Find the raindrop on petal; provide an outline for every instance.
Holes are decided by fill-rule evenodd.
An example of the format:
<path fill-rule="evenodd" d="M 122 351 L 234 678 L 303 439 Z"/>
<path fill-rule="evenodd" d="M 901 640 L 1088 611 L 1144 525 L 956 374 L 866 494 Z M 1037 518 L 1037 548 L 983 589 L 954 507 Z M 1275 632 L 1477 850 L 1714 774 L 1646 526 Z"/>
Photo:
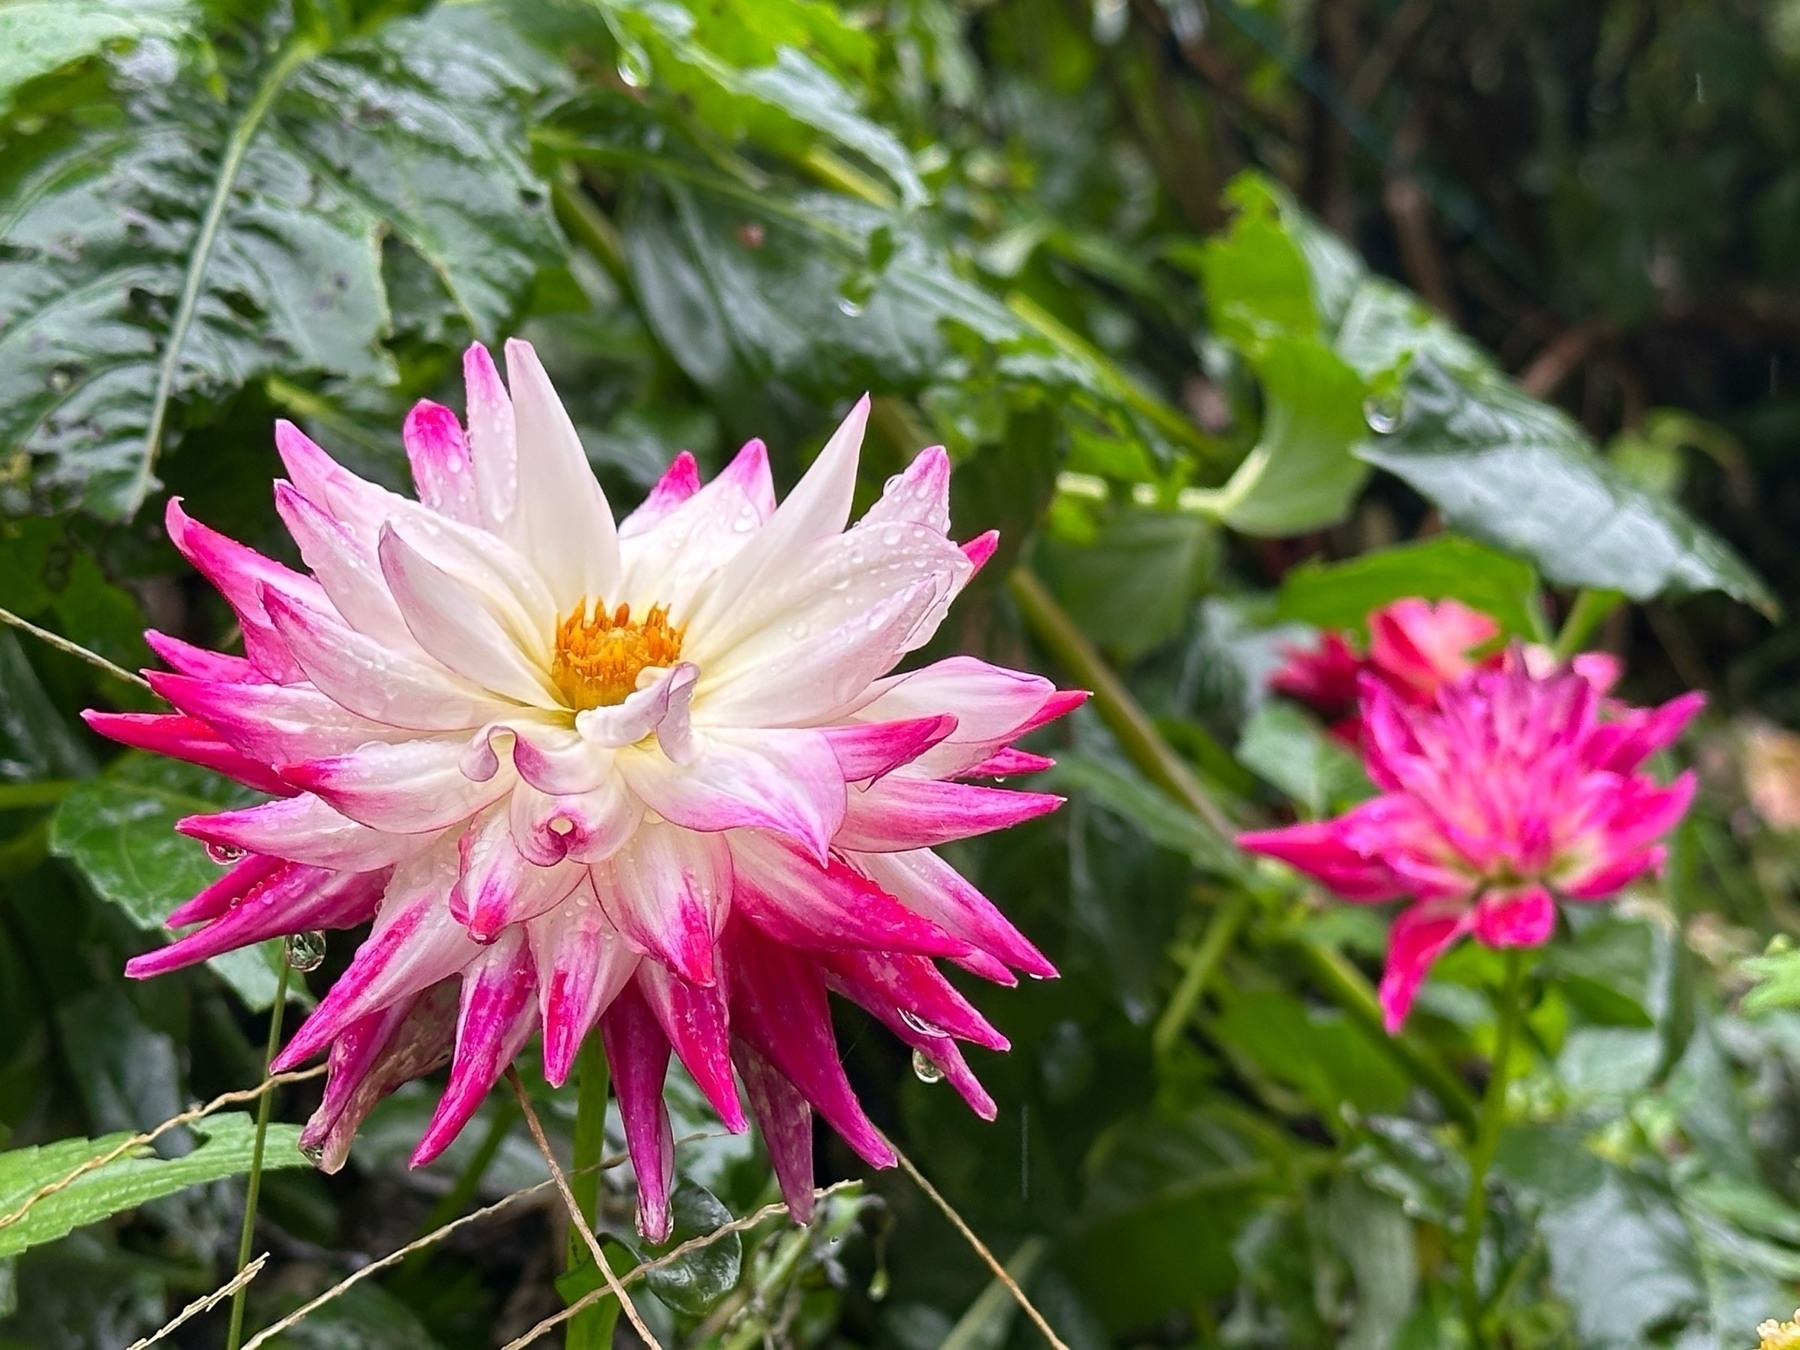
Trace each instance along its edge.
<path fill-rule="evenodd" d="M 912 1054 L 912 1068 L 916 1078 L 924 1084 L 934 1084 L 942 1080 L 943 1076 L 941 1069 L 927 1057 L 924 1051 L 915 1048 Z"/>
<path fill-rule="evenodd" d="M 323 1162 L 325 1150 L 323 1144 L 301 1144 L 298 1150 L 310 1165 L 317 1167 Z"/>
<path fill-rule="evenodd" d="M 1365 421 L 1371 430 L 1380 435 L 1390 434 L 1398 428 L 1402 420 L 1403 406 L 1398 397 L 1372 395 L 1364 401 L 1363 410 Z"/>
<path fill-rule="evenodd" d="M 948 1034 L 941 1028 L 925 1020 L 908 1010 L 901 1009 L 899 1015 L 904 1024 L 921 1036 L 940 1038 L 944 1037 Z"/>
<path fill-rule="evenodd" d="M 222 866 L 229 866 L 242 860 L 246 855 L 246 850 L 238 846 L 218 843 L 208 843 L 205 847 L 209 857 L 213 862 Z"/>
<path fill-rule="evenodd" d="M 296 971 L 303 974 L 315 970 L 323 963 L 326 952 L 326 940 L 323 932 L 312 930 L 290 935 L 286 938 L 284 949 L 287 962 Z"/>

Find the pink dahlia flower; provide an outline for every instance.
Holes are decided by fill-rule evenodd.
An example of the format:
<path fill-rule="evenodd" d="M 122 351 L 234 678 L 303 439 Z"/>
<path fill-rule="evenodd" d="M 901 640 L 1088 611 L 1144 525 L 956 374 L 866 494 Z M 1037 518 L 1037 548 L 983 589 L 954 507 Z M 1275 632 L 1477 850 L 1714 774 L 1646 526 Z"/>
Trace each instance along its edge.
<path fill-rule="evenodd" d="M 1045 766 L 1011 742 L 1081 701 L 1040 678 L 957 656 L 899 676 L 886 672 L 926 641 L 995 544 L 991 534 L 960 547 L 948 538 L 948 457 L 928 449 L 846 530 L 868 402 L 860 402 L 779 507 L 762 443 L 753 441 L 708 485 L 683 453 L 637 511 L 617 523 L 532 347 L 509 341 L 506 385 L 480 345 L 466 354 L 467 428 L 440 405 L 419 403 L 404 425 L 417 502 L 361 480 L 284 422 L 275 439 L 288 473 L 275 502 L 310 572 L 296 572 L 168 508 L 171 540 L 226 597 L 243 627 L 243 658 L 149 635 L 173 672 L 148 675 L 175 715 L 89 714 L 90 724 L 120 741 L 214 767 L 276 799 L 179 824 L 234 865 L 168 920 L 195 930 L 129 964 L 146 977 L 274 936 L 373 923 L 351 962 L 275 1061 L 280 1070 L 327 1051 L 329 1084 L 302 1140 L 328 1171 L 342 1165 L 354 1130 L 381 1096 L 448 1059 L 450 1080 L 413 1159 L 423 1164 L 445 1149 L 531 1035 L 541 1029 L 546 1078 L 560 1085 L 592 1030 L 603 1037 L 639 1182 L 641 1231 L 666 1236 L 674 1151 L 661 1086 L 673 1053 L 733 1130 L 746 1128 L 740 1081 L 792 1210 L 804 1219 L 812 1201 L 810 1122 L 815 1109 L 873 1166 L 895 1161 L 849 1089 L 834 1043 L 826 992 L 856 1001 L 931 1061 L 984 1117 L 995 1113 L 957 1044 L 1008 1045 L 939 972 L 938 959 L 1002 983 L 1054 969 L 933 847 L 1042 815 L 1060 799 L 965 781 Z"/>
<path fill-rule="evenodd" d="M 1500 635 L 1500 624 L 1489 615 L 1449 598 L 1434 602 L 1409 596 L 1369 613 L 1368 655 L 1360 655 L 1341 633 L 1325 633 L 1315 648 L 1287 648 L 1284 665 L 1269 679 L 1271 688 L 1308 705 L 1328 720 L 1335 736 L 1356 747 L 1363 740 L 1362 677 L 1371 676 L 1413 706 L 1430 707 L 1442 688 L 1472 671 L 1497 669 L 1513 658 L 1508 651 L 1475 654 Z M 1622 673 L 1619 661 L 1607 653 L 1591 652 L 1578 655 L 1569 664 L 1602 694 L 1609 692 Z M 1547 674 L 1560 664 L 1547 646 L 1531 645 L 1518 648 L 1519 658 L 1535 674 Z"/>
<path fill-rule="evenodd" d="M 1412 898 L 1393 924 L 1380 996 L 1389 1031 L 1398 1031 L 1432 962 L 1466 933 L 1494 948 L 1542 944 L 1556 926 L 1556 900 L 1601 901 L 1663 861 L 1661 839 L 1683 816 L 1695 788 L 1691 772 L 1664 787 L 1640 770 L 1646 758 L 1675 739 L 1704 702 L 1693 693 L 1649 711 L 1605 704 L 1592 681 L 1569 668 L 1533 675 L 1522 658 L 1499 670 L 1477 670 L 1440 689 L 1435 707 L 1412 707 L 1401 692 L 1369 676 L 1364 685 L 1366 768 L 1381 793 L 1338 819 L 1240 835 L 1242 848 L 1287 862 L 1353 902 Z"/>

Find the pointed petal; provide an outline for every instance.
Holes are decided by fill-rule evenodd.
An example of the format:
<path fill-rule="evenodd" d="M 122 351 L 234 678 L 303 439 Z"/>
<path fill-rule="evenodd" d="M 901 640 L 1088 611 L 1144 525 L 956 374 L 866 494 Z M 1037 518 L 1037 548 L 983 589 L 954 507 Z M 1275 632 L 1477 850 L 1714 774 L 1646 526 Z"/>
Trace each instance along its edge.
<path fill-rule="evenodd" d="M 1395 920 L 1390 931 L 1386 965 L 1378 993 L 1389 1035 L 1399 1034 L 1418 990 L 1434 961 L 1470 929 L 1474 915 L 1459 901 L 1418 902 L 1402 912 Z"/>
<path fill-rule="evenodd" d="M 290 865 L 283 860 L 251 852 L 231 865 L 219 878 L 172 912 L 165 921 L 167 927 L 176 928 L 217 918 L 257 887 Z"/>
<path fill-rule="evenodd" d="M 348 754 L 283 766 L 283 776 L 307 791 L 313 792 L 342 814 L 372 828 L 389 833 L 412 834 L 432 832 L 462 821 L 504 796 L 515 780 L 503 772 L 484 782 L 470 779 L 461 769 L 462 745 L 454 740 L 422 738 L 398 743 L 371 742 Z"/>
<path fill-rule="evenodd" d="M 849 861 L 905 906 L 997 960 L 1039 979 L 1056 977 L 1055 967 L 1021 934 L 981 892 L 935 854 L 925 850 L 851 856 Z"/>
<path fill-rule="evenodd" d="M 561 613 L 590 598 L 617 594 L 620 575 L 619 543 L 613 516 L 566 411 L 531 345 L 511 338 L 505 345 L 508 382 L 512 395 L 519 447 L 517 508 L 509 528 L 512 541 L 535 563 Z"/>
<path fill-rule="evenodd" d="M 177 830 L 202 842 L 341 871 L 371 871 L 390 866 L 417 852 L 423 841 L 411 836 L 387 834 L 348 819 L 314 795 L 309 794 L 208 816 L 192 816 L 176 821 Z"/>
<path fill-rule="evenodd" d="M 467 401 L 468 439 L 477 499 L 489 528 L 497 530 L 515 513 L 519 475 L 518 438 L 512 402 L 487 349 L 477 342 L 466 349 L 463 362 Z"/>
<path fill-rule="evenodd" d="M 515 1058 L 535 1027 L 536 993 L 532 958 L 522 929 L 513 928 L 481 953 L 464 969 L 454 1052 L 449 1080 L 430 1123 L 411 1158 L 411 1166 L 422 1166 L 440 1155 L 480 1107 L 489 1090 Z"/>
<path fill-rule="evenodd" d="M 909 909 L 834 855 L 822 867 L 784 837 L 760 831 L 736 831 L 729 835 L 733 857 L 733 908 L 781 944 L 824 953 L 846 947 L 955 957 L 966 953 L 970 946 Z"/>
<path fill-rule="evenodd" d="M 262 595 L 266 590 L 318 610 L 329 607 L 324 592 L 317 583 L 189 518 L 183 510 L 180 498 L 171 498 L 165 511 L 165 526 L 171 542 L 219 591 L 240 621 L 248 657 L 266 678 L 287 684 L 301 678 L 301 673 L 265 610 Z"/>
<path fill-rule="evenodd" d="M 1477 940 L 1490 947 L 1499 948 L 1543 945 L 1554 932 L 1557 919 L 1555 901 L 1543 886 L 1529 886 L 1520 891 L 1505 895 L 1485 894 L 1476 905 L 1473 920 L 1473 933 Z"/>
<path fill-rule="evenodd" d="M 420 501 L 427 506 L 467 525 L 484 525 L 467 437 L 452 410 L 429 400 L 420 400 L 408 413 L 401 432 Z"/>
<path fill-rule="evenodd" d="M 892 1166 L 897 1159 L 864 1113 L 844 1075 L 830 1019 L 825 990 L 814 965 L 800 955 L 764 937 L 744 924 L 733 928 L 731 971 L 731 1009 L 733 1030 L 785 1076 L 864 1160 L 874 1167 Z"/>
<path fill-rule="evenodd" d="M 127 713 L 109 713 L 87 710 L 81 714 L 83 721 L 97 733 L 122 744 L 178 759 L 218 772 L 256 790 L 280 796 L 292 796 L 298 791 L 265 762 L 250 758 L 220 738 L 216 731 L 204 722 L 185 715 Z"/>
<path fill-rule="evenodd" d="M 349 711 L 314 688 L 304 684 L 224 683 L 153 671 L 145 675 L 154 691 L 182 712 L 200 720 L 242 753 L 269 766 L 343 753 L 371 741 L 401 739 L 406 733 Z"/>
<path fill-rule="evenodd" d="M 558 1088 L 566 1081 L 585 1038 L 642 961 L 638 954 L 630 950 L 605 918 L 591 885 L 585 882 L 555 908 L 534 918 L 526 926 L 534 957 L 544 1032 L 544 1070 L 547 1081 Z"/>
<path fill-rule="evenodd" d="M 175 671 L 199 679 L 229 683 L 259 681 L 263 678 L 252 663 L 245 658 L 207 650 L 150 629 L 143 635 L 153 652 Z"/>
<path fill-rule="evenodd" d="M 747 1126 L 731 1073 L 726 992 L 719 984 L 707 989 L 687 982 L 657 962 L 644 962 L 638 968 L 636 986 L 686 1068 L 729 1130 L 741 1133 Z"/>
<path fill-rule="evenodd" d="M 674 1141 L 663 1093 L 671 1046 L 636 988 L 628 985 L 613 1002 L 601 1020 L 601 1030 L 630 1155 L 638 1181 L 638 1233 L 650 1242 L 666 1241 L 673 1224 L 667 1201 L 674 1182 Z"/>
<path fill-rule="evenodd" d="M 477 942 L 492 943 L 504 928 L 527 920 L 554 907 L 586 879 L 586 870 L 570 862 L 542 868 L 524 859 L 511 837 L 509 804 L 500 801 L 472 820 L 458 842 L 460 874 L 449 898 L 451 912 Z"/>
<path fill-rule="evenodd" d="M 928 1040 L 953 1036 L 998 1052 L 1010 1049 L 1009 1043 L 949 982 L 926 957 L 868 951 L 839 951 L 820 958 L 833 988 L 897 1029 L 905 1028 Z"/>
<path fill-rule="evenodd" d="M 902 765 L 912 762 L 957 730 L 957 718 L 947 714 L 884 722 L 859 722 L 821 728 L 836 757 L 844 780 L 849 783 L 858 783 L 881 777 Z"/>
<path fill-rule="evenodd" d="M 1055 810 L 1065 800 L 1059 796 L 913 778 L 896 774 L 877 781 L 865 790 L 852 793 L 836 843 L 843 849 L 871 852 L 889 852 L 931 847 L 1009 827 Z"/>
<path fill-rule="evenodd" d="M 695 984 L 710 985 L 715 981 L 715 946 L 728 909 L 731 892 L 731 855 L 723 840 L 663 825 L 644 825 L 607 861 L 593 866 L 594 885 L 604 912 L 627 941 Z"/>
<path fill-rule="evenodd" d="M 836 756 L 824 734 L 809 729 L 760 732 L 715 731 L 696 739 L 698 752 L 690 764 L 673 764 L 665 755 L 635 748 L 619 750 L 617 765 L 626 782 L 648 807 L 669 821 L 693 831 L 716 832 L 734 828 L 767 828 L 790 836 L 822 858 L 845 816 L 846 790 Z"/>
<path fill-rule="evenodd" d="M 812 1109 L 803 1095 L 772 1064 L 742 1039 L 733 1039 L 733 1058 L 742 1076 L 753 1113 L 791 1217 L 802 1225 L 812 1220 L 815 1204 L 813 1160 Z"/>
<path fill-rule="evenodd" d="M 683 450 L 675 456 L 669 467 L 647 495 L 639 507 L 619 522 L 619 536 L 623 540 L 643 533 L 700 490 L 701 482 L 696 461 L 690 452 Z"/>
<path fill-rule="evenodd" d="M 291 864 L 207 925 L 163 947 L 131 958 L 124 970 L 130 978 L 151 978 L 270 938 L 315 930 L 332 930 L 356 927 L 373 919 L 387 878 L 384 873 L 338 873 Z"/>

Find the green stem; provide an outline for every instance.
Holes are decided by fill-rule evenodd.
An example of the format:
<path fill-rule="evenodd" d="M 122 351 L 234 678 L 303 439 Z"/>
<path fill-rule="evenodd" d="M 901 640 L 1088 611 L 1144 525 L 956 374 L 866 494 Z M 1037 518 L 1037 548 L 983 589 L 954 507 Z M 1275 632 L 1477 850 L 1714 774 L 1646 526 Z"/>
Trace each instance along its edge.
<path fill-rule="evenodd" d="M 1095 711 L 1113 734 L 1128 757 L 1151 780 L 1222 837 L 1230 840 L 1238 831 L 1181 758 L 1167 742 L 1115 672 L 1033 573 L 1021 566 L 1010 575 L 1007 585 L 1031 632 L 1082 685 L 1092 691 Z"/>
<path fill-rule="evenodd" d="M 266 1134 L 275 1093 L 263 1092 L 258 1104 L 251 1166 L 249 1171 L 235 1273 L 243 1270 L 250 1260 L 259 1198 Z M 284 954 L 279 970 L 264 1057 L 264 1077 L 279 1048 L 291 967 Z M 233 1292 L 226 1350 L 236 1350 L 241 1345 L 247 1285 Z"/>
<path fill-rule="evenodd" d="M 553 179 L 551 190 L 553 209 L 565 232 L 602 266 L 620 288 L 629 292 L 631 283 L 623 239 L 617 227 L 577 185 Z"/>
<path fill-rule="evenodd" d="M 1487 1211 L 1487 1174 L 1491 1168 L 1505 1114 L 1507 1084 L 1513 1045 L 1523 1014 L 1524 948 L 1511 948 L 1507 953 L 1496 1045 L 1487 1087 L 1482 1102 L 1477 1132 L 1469 1160 L 1470 1180 L 1464 1207 L 1460 1257 L 1460 1290 L 1462 1306 L 1472 1346 L 1479 1350 L 1484 1345 L 1483 1308 L 1477 1280 L 1477 1259 Z"/>
<path fill-rule="evenodd" d="M 186 337 L 194 319 L 209 259 L 239 172 L 250 145 L 263 119 L 289 77 L 321 50 L 316 38 L 295 39 L 270 67 L 231 134 L 219 166 L 212 193 L 195 239 L 153 396 L 143 446 L 142 461 L 134 487 L 134 500 L 140 500 L 148 493 Z"/>
<path fill-rule="evenodd" d="M 1166 1055 L 1188 1024 L 1214 970 L 1235 937 L 1249 911 L 1252 895 L 1240 889 L 1233 893 L 1213 914 L 1176 988 L 1152 1032 L 1152 1047 L 1158 1059 Z"/>
<path fill-rule="evenodd" d="M 1567 661 L 1583 649 L 1594 632 L 1623 599 L 1617 591 L 1583 588 L 1577 595 L 1553 645 L 1553 651 L 1558 660 Z"/>
<path fill-rule="evenodd" d="M 601 1175 L 599 1165 L 604 1155 L 605 1123 L 609 1083 L 609 1068 L 600 1036 L 596 1032 L 589 1035 L 577 1057 L 577 1106 L 569 1187 L 577 1208 L 597 1233 Z M 570 1320 L 566 1344 L 569 1350 L 598 1350 L 607 1343 L 618 1309 L 610 1298 L 587 1308 Z M 593 1258 L 579 1232 L 572 1226 L 568 1239 L 567 1270 L 573 1272 L 592 1264 Z"/>

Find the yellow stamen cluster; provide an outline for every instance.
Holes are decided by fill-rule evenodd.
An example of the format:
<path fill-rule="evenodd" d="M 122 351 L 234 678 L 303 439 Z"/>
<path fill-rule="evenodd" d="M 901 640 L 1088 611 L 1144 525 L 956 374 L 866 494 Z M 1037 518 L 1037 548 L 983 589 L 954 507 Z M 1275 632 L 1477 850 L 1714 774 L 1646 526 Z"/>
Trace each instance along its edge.
<path fill-rule="evenodd" d="M 1757 1327 L 1757 1333 L 1762 1341 L 1758 1350 L 1800 1350 L 1800 1310 L 1796 1310 L 1795 1321 L 1786 1322 L 1766 1321 Z"/>
<path fill-rule="evenodd" d="M 629 605 L 621 604 L 609 613 L 603 603 L 594 604 L 590 618 L 588 602 L 584 601 L 559 623 L 550 676 L 571 707 L 577 711 L 620 704 L 636 689 L 640 673 L 646 668 L 669 666 L 680 660 L 682 629 L 670 626 L 666 606 L 653 606 L 641 622 L 633 622 Z"/>

